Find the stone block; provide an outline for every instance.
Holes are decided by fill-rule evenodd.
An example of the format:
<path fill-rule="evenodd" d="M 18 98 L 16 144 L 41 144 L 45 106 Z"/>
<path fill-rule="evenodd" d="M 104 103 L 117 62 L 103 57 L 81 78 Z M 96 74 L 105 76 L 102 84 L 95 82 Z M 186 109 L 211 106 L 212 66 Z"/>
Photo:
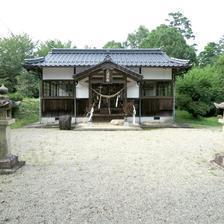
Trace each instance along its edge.
<path fill-rule="evenodd" d="M 113 121 L 112 119 L 110 123 L 114 125 L 123 125 L 124 123 L 124 119 L 113 119 Z"/>
<path fill-rule="evenodd" d="M 215 162 L 219 165 L 223 167 L 224 167 L 224 153 L 217 153 L 215 156 L 214 162 Z"/>
<path fill-rule="evenodd" d="M 25 161 L 20 161 L 18 160 L 18 156 L 12 155 L 7 155 L 5 158 L 0 160 L 0 174 L 8 174 L 13 173 L 18 169 L 24 165 L 25 165 Z"/>
<path fill-rule="evenodd" d="M 59 119 L 59 126 L 60 130 L 71 130 L 71 116 L 69 115 L 63 115 L 65 116 L 60 116 Z"/>

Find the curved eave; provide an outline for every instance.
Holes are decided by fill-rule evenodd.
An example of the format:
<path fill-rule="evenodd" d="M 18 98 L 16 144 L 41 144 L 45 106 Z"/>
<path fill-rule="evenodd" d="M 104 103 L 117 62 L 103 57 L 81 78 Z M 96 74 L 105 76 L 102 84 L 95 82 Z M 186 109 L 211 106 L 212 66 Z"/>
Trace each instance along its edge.
<path fill-rule="evenodd" d="M 89 66 L 93 67 L 97 65 L 98 64 L 71 64 L 52 64 L 25 64 L 27 63 L 23 64 L 23 67 L 28 68 L 35 68 L 52 67 L 73 67 L 80 66 L 85 67 Z M 119 65 L 122 66 L 129 66 L 133 67 L 137 66 L 146 67 L 150 67 L 167 68 L 188 68 L 193 66 L 191 64 L 183 65 L 161 65 L 157 63 L 155 64 L 139 64 L 135 63 L 137 64 L 133 64 Z"/>
<path fill-rule="evenodd" d="M 45 57 L 40 57 L 36 58 L 26 59 L 24 61 L 26 62 L 21 65 L 28 70 L 35 70 L 37 68 L 41 68 L 42 63 L 45 61 Z"/>

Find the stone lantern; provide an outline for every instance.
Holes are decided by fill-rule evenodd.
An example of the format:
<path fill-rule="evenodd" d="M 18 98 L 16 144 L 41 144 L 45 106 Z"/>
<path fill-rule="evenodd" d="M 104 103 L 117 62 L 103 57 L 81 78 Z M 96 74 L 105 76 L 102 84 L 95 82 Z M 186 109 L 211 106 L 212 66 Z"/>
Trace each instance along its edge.
<path fill-rule="evenodd" d="M 11 154 L 10 151 L 11 146 L 10 145 L 10 125 L 16 121 L 11 117 L 12 113 L 12 102 L 8 97 L 6 94 L 8 93 L 8 90 L 3 84 L 0 88 L 0 174 L 6 174 L 15 172 L 16 170 L 25 164 L 25 162 L 23 161 L 19 161 L 17 156 Z"/>
<path fill-rule="evenodd" d="M 218 109 L 219 109 L 223 110 L 223 114 L 220 118 L 219 116 L 218 122 L 222 124 L 222 130 L 224 134 L 224 102 L 221 103 L 217 104 L 218 103 L 214 103 L 215 107 Z M 215 162 L 219 165 L 223 167 L 224 167 L 224 154 L 223 152 L 221 153 L 217 153 L 215 156 L 214 162 Z"/>

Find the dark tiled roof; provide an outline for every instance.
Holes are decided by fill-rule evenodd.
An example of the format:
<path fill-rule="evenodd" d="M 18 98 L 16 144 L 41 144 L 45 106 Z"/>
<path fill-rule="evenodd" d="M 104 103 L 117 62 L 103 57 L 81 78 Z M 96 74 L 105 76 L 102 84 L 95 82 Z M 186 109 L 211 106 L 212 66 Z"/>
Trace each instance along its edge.
<path fill-rule="evenodd" d="M 105 57 L 110 56 L 111 60 L 115 63 L 122 66 L 136 66 L 159 67 L 189 67 L 189 61 L 185 60 L 171 58 L 167 56 L 165 52 L 160 49 L 54 49 L 44 58 L 25 59 L 24 67 L 40 67 L 63 66 L 91 66 L 95 65 L 104 61 Z"/>

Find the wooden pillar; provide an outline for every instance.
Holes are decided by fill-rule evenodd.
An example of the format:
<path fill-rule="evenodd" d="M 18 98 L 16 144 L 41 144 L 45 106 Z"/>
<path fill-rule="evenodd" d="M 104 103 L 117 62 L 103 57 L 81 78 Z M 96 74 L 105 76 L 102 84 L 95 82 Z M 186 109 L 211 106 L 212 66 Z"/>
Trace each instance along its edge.
<path fill-rule="evenodd" d="M 43 91 L 44 91 L 43 84 L 43 76 L 41 72 L 40 76 L 39 87 L 39 101 L 40 99 L 39 106 L 39 121 L 41 124 L 41 120 L 43 113 L 42 113 L 43 111 L 43 94 L 44 96 Z"/>
<path fill-rule="evenodd" d="M 89 110 L 92 106 L 92 88 L 91 90 L 92 86 L 92 75 L 89 75 Z"/>
<path fill-rule="evenodd" d="M 142 90 L 141 87 L 142 89 L 142 84 L 140 80 L 139 83 L 139 124 L 141 124 L 141 100 Z"/>
<path fill-rule="evenodd" d="M 175 78 L 175 74 L 173 73 L 173 69 L 172 72 L 172 80 L 173 94 L 173 109 L 172 114 L 173 118 L 173 122 L 175 122 L 176 118 L 176 113 L 175 109 L 176 101 L 176 87 Z"/>
<path fill-rule="evenodd" d="M 73 88 L 74 102 L 74 113 L 73 113 L 76 121 L 76 83 L 78 82 L 74 81 L 73 82 Z"/>
<path fill-rule="evenodd" d="M 124 92 L 124 103 L 126 106 L 127 102 L 127 75 L 124 75 L 124 89 L 125 87 Z"/>

